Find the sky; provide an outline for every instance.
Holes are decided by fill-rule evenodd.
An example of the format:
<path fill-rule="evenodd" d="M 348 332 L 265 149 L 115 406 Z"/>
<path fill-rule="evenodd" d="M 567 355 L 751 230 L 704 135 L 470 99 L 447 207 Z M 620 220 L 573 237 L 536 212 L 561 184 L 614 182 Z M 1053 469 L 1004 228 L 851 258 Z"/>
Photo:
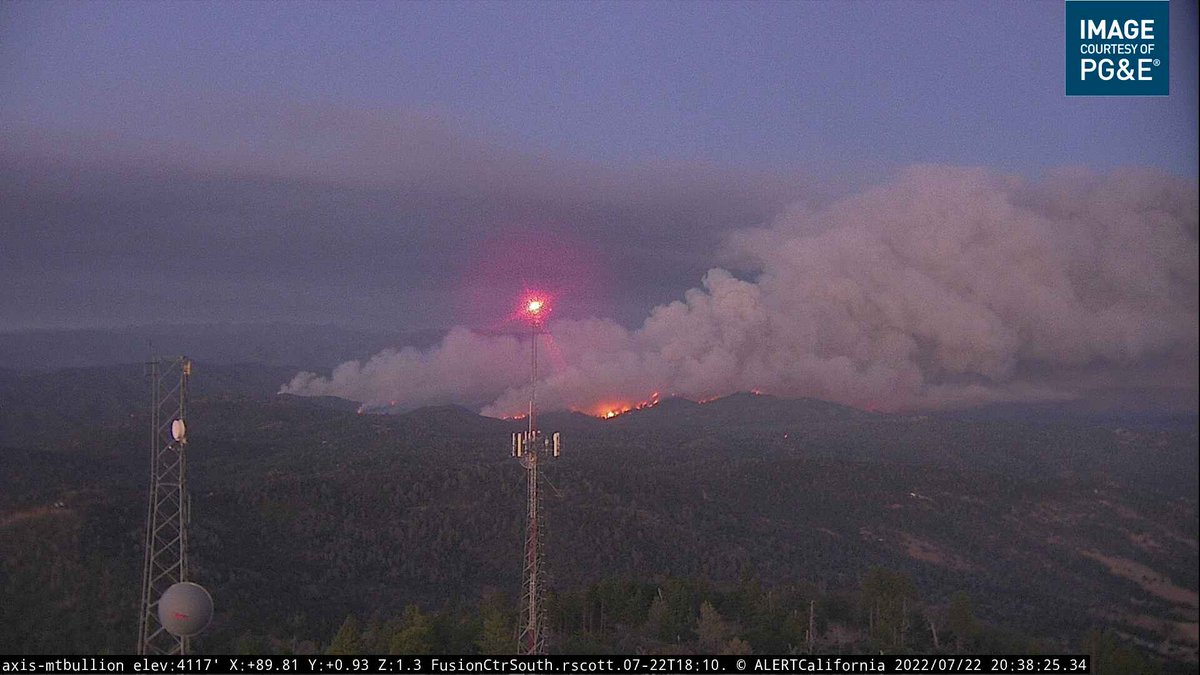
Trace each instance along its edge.
<path fill-rule="evenodd" d="M 553 293 L 559 319 L 604 319 L 635 333 L 660 308 L 721 283 L 713 268 L 752 285 L 791 265 L 746 242 L 771 231 L 782 248 L 797 236 L 807 257 L 823 232 L 839 228 L 846 212 L 862 213 L 875 240 L 887 237 L 892 209 L 855 206 L 882 192 L 906 203 L 952 196 L 978 183 L 1049 222 L 1073 222 L 1037 192 L 1074 200 L 1103 184 L 1136 192 L 1139 205 L 1167 193 L 1187 263 L 1195 259 L 1195 202 L 1185 199 L 1197 179 L 1197 11 L 1193 2 L 1171 2 L 1171 94 L 1165 98 L 1064 96 L 1063 2 L 893 2 L 665 2 L 145 3 L 11 2 L 0 4 L 0 313 L 0 329 L 122 326 L 147 322 L 292 321 L 393 329 L 466 327 L 481 335 L 504 333 L 514 297 L 529 287 Z M 1129 337 L 1133 356 L 1094 345 L 1067 360 L 1153 358 L 1194 344 L 1195 278 L 1164 275 L 1175 303 L 1163 310 L 1179 341 L 1154 347 Z M 1007 377 L 1005 368 L 954 366 L 937 377 Z M 944 334 L 903 326 L 925 360 Z M 1148 251 L 1151 266 L 1174 270 L 1164 251 Z M 785 346 L 828 350 L 824 337 Z M 1037 240 L 1056 256 L 1068 243 Z M 1013 346 L 1011 368 L 1031 358 Z M 941 236 L 970 235 L 960 227 Z"/>

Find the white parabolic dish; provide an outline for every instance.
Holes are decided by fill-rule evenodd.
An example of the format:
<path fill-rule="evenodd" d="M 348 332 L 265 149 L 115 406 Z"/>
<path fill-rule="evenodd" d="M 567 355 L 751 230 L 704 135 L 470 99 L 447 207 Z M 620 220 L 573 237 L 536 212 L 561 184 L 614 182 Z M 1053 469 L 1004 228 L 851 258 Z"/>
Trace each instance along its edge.
<path fill-rule="evenodd" d="M 213 612 L 213 604 L 210 594 L 200 585 L 190 582 L 181 582 L 173 585 L 164 592 L 158 603 L 158 614 L 160 622 L 169 633 L 181 637 L 193 636 L 202 631 L 210 622 Z"/>

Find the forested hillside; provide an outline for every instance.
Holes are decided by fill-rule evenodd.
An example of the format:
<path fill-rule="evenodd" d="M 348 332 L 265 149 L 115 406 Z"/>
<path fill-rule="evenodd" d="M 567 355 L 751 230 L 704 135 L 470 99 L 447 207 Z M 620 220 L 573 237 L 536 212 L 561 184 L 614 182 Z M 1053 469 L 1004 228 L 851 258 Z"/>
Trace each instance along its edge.
<path fill-rule="evenodd" d="M 1126 428 L 1069 419 L 1036 422 L 874 414 L 825 403 L 741 394 L 704 404 L 672 400 L 605 421 L 560 412 L 543 416 L 543 427 L 563 430 L 567 451 L 545 469 L 555 651 L 798 651 L 808 649 L 810 609 L 816 650 L 1071 650 L 1088 643 L 1116 658 L 1195 663 L 1197 595 L 1196 421 Z M 263 650 L 502 650 L 512 643 L 512 604 L 518 587 L 524 504 L 523 471 L 508 457 L 509 433 L 521 423 L 484 418 L 458 407 L 428 408 L 401 415 L 361 415 L 352 403 L 269 395 L 252 388 L 260 373 L 214 387 L 228 373 L 197 368 L 189 428 L 193 510 L 191 549 L 193 577 L 213 591 L 217 618 L 195 645 L 208 652 Z M 60 428 L 27 421 L 79 378 L 25 380 L 6 384 L 0 485 L 0 652 L 124 652 L 134 647 L 147 481 L 146 422 L 135 377 L 122 370 L 91 381 L 87 400 L 112 402 Z"/>

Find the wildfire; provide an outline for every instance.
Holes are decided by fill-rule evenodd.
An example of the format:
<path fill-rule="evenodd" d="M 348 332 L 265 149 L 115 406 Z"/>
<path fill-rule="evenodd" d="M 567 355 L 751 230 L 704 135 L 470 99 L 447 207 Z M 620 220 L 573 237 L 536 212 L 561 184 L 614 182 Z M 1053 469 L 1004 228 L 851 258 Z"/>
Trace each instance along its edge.
<path fill-rule="evenodd" d="M 570 410 L 602 419 L 610 419 L 629 412 L 653 407 L 660 404 L 662 394 L 656 391 L 640 402 L 614 401 L 612 399 L 584 407 L 572 407 Z M 695 403 L 706 404 L 720 399 L 722 396 L 715 395 L 698 399 Z M 519 413 L 512 416 L 506 416 L 502 419 L 513 420 L 520 420 L 526 417 L 526 413 Z M 753 389 L 748 392 L 755 396 L 765 396 L 765 392 L 759 389 Z M 675 395 L 669 393 L 667 397 Z"/>
<path fill-rule="evenodd" d="M 593 416 L 605 419 L 610 419 L 619 415 L 635 410 L 639 410 L 649 408 L 657 405 L 660 401 L 660 392 L 653 392 L 648 398 L 640 402 L 634 403 L 623 402 L 615 403 L 601 403 L 582 411 Z"/>

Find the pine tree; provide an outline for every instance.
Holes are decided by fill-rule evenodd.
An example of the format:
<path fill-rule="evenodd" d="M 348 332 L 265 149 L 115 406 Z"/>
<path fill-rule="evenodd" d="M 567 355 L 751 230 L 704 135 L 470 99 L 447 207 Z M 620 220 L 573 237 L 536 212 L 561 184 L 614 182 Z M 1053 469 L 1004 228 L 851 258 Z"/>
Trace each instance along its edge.
<path fill-rule="evenodd" d="M 484 607 L 483 611 L 482 632 L 476 643 L 481 654 L 488 655 L 501 655 L 514 654 L 516 650 L 513 628 L 505 613 L 494 607 Z"/>
<path fill-rule="evenodd" d="M 349 615 L 344 621 L 326 651 L 328 655 L 354 655 L 362 653 L 361 638 L 357 620 L 353 615 Z"/>
<path fill-rule="evenodd" d="M 406 607 L 400 628 L 391 638 L 388 644 L 389 653 L 393 654 L 416 655 L 424 655 L 432 653 L 434 644 L 434 637 L 433 628 L 429 618 L 415 605 L 410 605 Z"/>
<path fill-rule="evenodd" d="M 700 608 L 696 630 L 699 640 L 699 647 L 702 653 L 711 654 L 717 654 L 721 652 L 732 637 L 732 630 L 729 625 L 709 602 L 704 602 Z"/>
<path fill-rule="evenodd" d="M 644 628 L 644 633 L 649 637 L 656 640 L 669 641 L 672 637 L 672 624 L 670 608 L 661 593 L 656 594 L 651 603 Z"/>
<path fill-rule="evenodd" d="M 910 601 L 916 600 L 917 595 L 916 586 L 910 578 L 902 573 L 875 566 L 867 574 L 862 583 L 863 601 L 868 611 L 871 637 L 888 646 L 903 646 L 905 633 L 907 628 L 907 612 Z"/>
<path fill-rule="evenodd" d="M 978 627 L 973 612 L 969 597 L 964 591 L 958 591 L 951 596 L 947 611 L 946 628 L 954 635 L 956 651 L 960 653 L 972 644 L 978 632 Z"/>

